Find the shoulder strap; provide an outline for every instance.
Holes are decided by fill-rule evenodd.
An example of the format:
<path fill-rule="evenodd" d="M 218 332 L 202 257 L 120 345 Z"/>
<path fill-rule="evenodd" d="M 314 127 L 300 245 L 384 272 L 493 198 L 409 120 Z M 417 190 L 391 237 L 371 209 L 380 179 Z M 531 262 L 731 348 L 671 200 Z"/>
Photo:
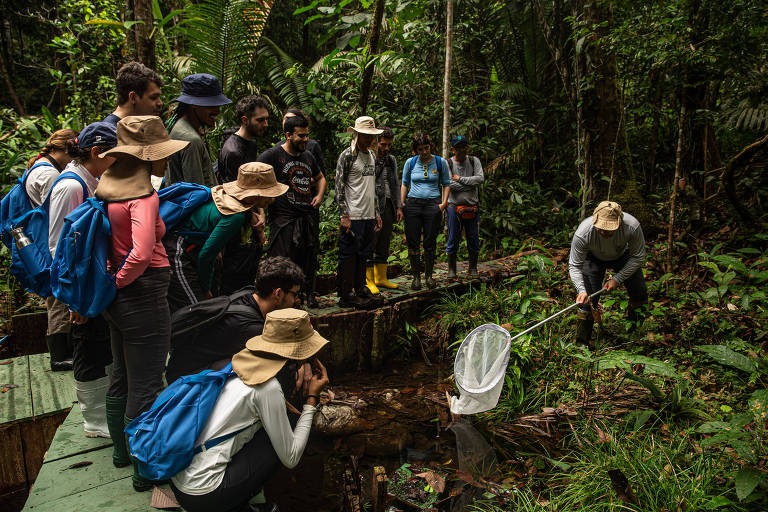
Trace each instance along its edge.
<path fill-rule="evenodd" d="M 83 190 L 83 202 L 87 199 L 89 195 L 87 186 L 81 177 L 74 172 L 70 171 L 65 171 L 59 175 L 52 186 L 51 191 L 52 191 L 56 184 L 60 181 L 64 179 L 73 179 L 79 182 Z M 50 191 L 49 195 L 50 197 Z"/>
<path fill-rule="evenodd" d="M 409 161 L 409 168 L 408 166 L 409 175 L 413 170 L 414 168 L 419 155 L 414 155 Z"/>
<path fill-rule="evenodd" d="M 440 156 L 436 155 L 435 156 L 436 168 L 438 176 L 442 170 L 442 163 L 443 159 Z"/>
<path fill-rule="evenodd" d="M 454 158 L 450 157 L 447 159 L 447 163 L 450 171 L 453 172 L 453 159 Z"/>

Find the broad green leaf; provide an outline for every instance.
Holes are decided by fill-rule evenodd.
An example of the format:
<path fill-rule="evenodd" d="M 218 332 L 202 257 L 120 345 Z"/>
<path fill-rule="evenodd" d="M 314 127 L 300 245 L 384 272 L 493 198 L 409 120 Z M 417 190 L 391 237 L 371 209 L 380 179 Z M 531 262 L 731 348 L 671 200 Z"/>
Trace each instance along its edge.
<path fill-rule="evenodd" d="M 724 430 L 728 430 L 732 427 L 729 423 L 720 421 L 704 422 L 697 428 L 697 432 L 702 433 L 712 433 L 719 432 Z"/>
<path fill-rule="evenodd" d="M 735 476 L 735 481 L 736 493 L 739 500 L 742 501 L 752 493 L 759 483 L 765 480 L 765 474 L 753 468 L 741 468 Z"/>
<path fill-rule="evenodd" d="M 704 345 L 696 348 L 696 350 L 706 353 L 717 362 L 724 365 L 733 367 L 746 372 L 750 373 L 754 371 L 756 366 L 753 360 L 744 355 L 734 351 L 727 347 L 722 345 Z"/>
<path fill-rule="evenodd" d="M 318 5 L 319 1 L 320 0 L 313 0 L 313 2 L 307 6 L 301 7 L 297 9 L 293 12 L 294 16 L 302 13 L 313 9 Z"/>
<path fill-rule="evenodd" d="M 730 446 L 735 449 L 738 455 L 743 459 L 752 464 L 756 464 L 758 462 L 757 455 L 753 446 L 749 442 L 739 439 L 735 439 L 729 442 Z"/>

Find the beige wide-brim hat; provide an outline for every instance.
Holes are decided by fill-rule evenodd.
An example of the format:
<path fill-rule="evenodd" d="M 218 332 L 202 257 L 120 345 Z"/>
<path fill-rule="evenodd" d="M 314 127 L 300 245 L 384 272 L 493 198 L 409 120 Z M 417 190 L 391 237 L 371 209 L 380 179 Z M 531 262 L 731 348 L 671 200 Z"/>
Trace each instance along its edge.
<path fill-rule="evenodd" d="M 232 215 L 250 209 L 258 198 L 272 198 L 280 196 L 288 190 L 288 186 L 277 182 L 272 165 L 260 162 L 250 162 L 239 166 L 237 180 L 213 187 L 211 191 L 214 202 L 218 210 L 225 215 Z"/>
<path fill-rule="evenodd" d="M 610 231 L 616 230 L 620 227 L 623 217 L 621 206 L 618 203 L 610 201 L 603 201 L 596 207 L 593 213 L 593 224 L 595 228 Z"/>
<path fill-rule="evenodd" d="M 304 360 L 310 358 L 329 342 L 313 329 L 307 312 L 292 308 L 274 310 L 266 315 L 263 333 L 259 336 L 253 337 L 246 342 L 246 348 L 235 355 L 232 360 L 233 369 L 243 382 L 248 385 L 257 385 L 265 382 L 276 375 L 289 359 L 298 360 Z"/>
<path fill-rule="evenodd" d="M 349 127 L 347 130 L 348 133 L 362 133 L 372 135 L 380 135 L 383 131 L 383 130 L 375 128 L 375 123 L 372 117 L 368 116 L 362 116 L 357 118 L 353 127 Z"/>
<path fill-rule="evenodd" d="M 155 161 L 164 159 L 181 150 L 189 145 L 189 141 L 174 140 L 170 138 L 159 116 L 128 116 L 118 122 L 117 127 L 117 146 L 112 149 L 101 154 L 102 157 L 123 154 L 130 155 L 144 161 Z"/>

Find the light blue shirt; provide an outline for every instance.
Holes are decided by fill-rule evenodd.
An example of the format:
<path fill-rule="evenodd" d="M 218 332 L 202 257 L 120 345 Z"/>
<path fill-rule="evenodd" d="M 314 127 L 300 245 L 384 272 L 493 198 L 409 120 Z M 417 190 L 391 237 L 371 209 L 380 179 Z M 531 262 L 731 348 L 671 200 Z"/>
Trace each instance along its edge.
<path fill-rule="evenodd" d="M 442 167 L 438 171 L 436 159 L 433 155 L 427 165 L 427 177 L 424 176 L 424 165 L 416 155 L 416 162 L 411 171 L 409 170 L 411 158 L 407 159 L 404 166 L 402 176 L 402 184 L 410 188 L 407 195 L 408 198 L 431 199 L 441 199 L 440 184 L 444 187 L 450 186 L 451 182 L 451 178 L 448 166 L 446 160 L 442 159 Z"/>

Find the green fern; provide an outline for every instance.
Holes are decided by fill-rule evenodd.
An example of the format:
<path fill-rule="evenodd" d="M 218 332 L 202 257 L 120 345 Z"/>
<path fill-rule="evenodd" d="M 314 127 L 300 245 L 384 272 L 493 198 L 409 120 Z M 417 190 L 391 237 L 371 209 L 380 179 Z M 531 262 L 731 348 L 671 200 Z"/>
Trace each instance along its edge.
<path fill-rule="evenodd" d="M 266 68 L 266 73 L 272 86 L 287 105 L 298 106 L 305 110 L 309 110 L 311 106 L 311 100 L 307 90 L 306 72 L 300 62 L 281 49 L 277 44 L 266 36 L 262 36 L 258 54 L 264 61 Z"/>
<path fill-rule="evenodd" d="M 258 58 L 258 45 L 274 0 L 263 0 L 256 2 L 245 0 L 205 0 L 190 6 L 187 14 L 194 20 L 189 25 L 189 49 L 192 60 L 189 64 L 189 69 L 194 72 L 203 72 L 215 75 L 220 79 L 225 94 L 236 97 L 240 95 L 247 84 L 252 81 Z"/>

